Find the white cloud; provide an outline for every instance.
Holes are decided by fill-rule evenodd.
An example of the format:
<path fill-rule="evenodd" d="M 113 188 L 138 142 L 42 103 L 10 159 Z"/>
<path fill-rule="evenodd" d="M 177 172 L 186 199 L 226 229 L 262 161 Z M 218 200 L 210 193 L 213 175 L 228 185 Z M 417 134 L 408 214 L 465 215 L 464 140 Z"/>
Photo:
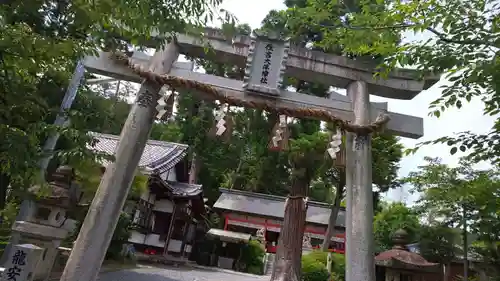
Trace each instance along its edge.
<path fill-rule="evenodd" d="M 251 1 L 231 0 L 224 0 L 222 6 L 226 10 L 230 12 L 235 15 L 238 20 L 240 24 L 249 24 L 253 30 L 261 26 L 261 21 L 263 20 L 270 10 L 278 10 L 286 8 L 282 0 L 255 0 Z"/>

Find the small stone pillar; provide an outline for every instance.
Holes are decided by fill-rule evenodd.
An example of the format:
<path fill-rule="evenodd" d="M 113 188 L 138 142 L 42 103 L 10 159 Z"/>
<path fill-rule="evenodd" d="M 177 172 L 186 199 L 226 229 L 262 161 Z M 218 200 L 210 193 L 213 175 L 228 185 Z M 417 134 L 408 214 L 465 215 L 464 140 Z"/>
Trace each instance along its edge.
<path fill-rule="evenodd" d="M 58 254 L 58 248 L 63 240 L 74 230 L 74 225 L 73 221 L 67 219 L 67 211 L 74 207 L 76 207 L 81 198 L 82 194 L 77 185 L 73 184 L 74 174 L 74 170 L 70 167 L 61 165 L 51 177 L 52 181 L 49 184 L 49 192 L 41 197 L 37 195 L 42 187 L 38 186 L 33 186 L 30 190 L 33 196 L 25 200 L 22 204 L 19 214 L 14 223 L 12 229 L 11 239 L 2 259 L 2 263 L 6 265 L 10 264 L 8 258 L 15 254 L 15 245 L 20 244 L 34 244 L 42 249 L 41 257 L 32 273 L 33 280 L 48 280 L 53 266 Z"/>
<path fill-rule="evenodd" d="M 327 259 L 327 269 L 330 274 L 332 273 L 331 270 L 333 261 L 332 252 L 328 252 Z"/>
<path fill-rule="evenodd" d="M 4 271 L 1 276 L 0 281 L 32 281 L 34 276 L 35 271 L 41 259 L 44 249 L 39 247 L 32 244 L 22 244 L 20 245 L 13 245 L 11 248 L 10 254 L 6 263 Z"/>
<path fill-rule="evenodd" d="M 304 233 L 303 238 L 302 245 L 303 251 L 303 255 L 306 254 L 310 253 L 313 249 L 311 242 L 311 237 L 309 233 Z"/>

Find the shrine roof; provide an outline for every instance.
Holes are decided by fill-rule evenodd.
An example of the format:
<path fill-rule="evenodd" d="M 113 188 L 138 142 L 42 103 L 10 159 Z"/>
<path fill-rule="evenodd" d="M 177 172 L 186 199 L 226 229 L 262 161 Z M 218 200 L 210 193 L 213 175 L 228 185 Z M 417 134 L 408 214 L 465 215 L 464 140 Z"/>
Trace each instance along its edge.
<path fill-rule="evenodd" d="M 158 174 L 153 174 L 149 179 L 151 187 L 158 187 L 162 189 L 167 192 L 170 197 L 179 198 L 183 198 L 200 197 L 199 199 L 203 202 L 202 194 L 203 192 L 202 185 L 194 184 L 183 183 L 174 181 L 165 180 L 161 178 Z"/>
<path fill-rule="evenodd" d="M 143 169 L 148 173 L 155 173 L 160 174 L 168 171 L 178 163 L 186 156 L 188 145 L 154 140 L 148 140 L 143 153 L 139 162 L 139 168 Z M 114 135 L 91 132 L 90 135 L 94 138 L 95 142 L 87 145 L 88 149 L 110 155 L 114 155 L 119 141 L 120 136 Z M 103 160 L 103 167 L 108 165 L 112 162 L 108 160 Z"/>
<path fill-rule="evenodd" d="M 426 271 L 433 270 L 440 265 L 439 264 L 429 262 L 419 254 L 402 249 L 392 249 L 381 253 L 375 257 L 375 261 L 377 265 L 381 266 L 406 269 Z"/>
<path fill-rule="evenodd" d="M 283 219 L 284 215 L 284 207 L 285 197 L 238 190 L 231 190 L 220 188 L 221 194 L 213 207 L 218 209 L 262 216 Z M 328 225 L 328 222 L 331 210 L 330 204 L 312 201 L 309 201 L 307 210 L 306 221 L 309 223 L 324 225 Z M 340 208 L 337 219 L 336 226 L 345 227 L 345 208 Z"/>
<path fill-rule="evenodd" d="M 406 246 L 409 236 L 405 229 L 398 229 L 392 236 L 393 248 L 387 251 L 381 253 L 375 257 L 375 265 L 397 269 L 409 270 L 417 272 L 430 272 L 439 270 L 441 264 L 428 262 L 426 259 L 417 253 L 410 252 Z"/>
<path fill-rule="evenodd" d="M 242 233 L 230 231 L 219 229 L 212 228 L 207 232 L 207 236 L 217 238 L 221 240 L 221 241 L 237 243 L 240 242 L 244 242 L 246 243 L 251 240 L 251 235 L 246 233 Z"/>

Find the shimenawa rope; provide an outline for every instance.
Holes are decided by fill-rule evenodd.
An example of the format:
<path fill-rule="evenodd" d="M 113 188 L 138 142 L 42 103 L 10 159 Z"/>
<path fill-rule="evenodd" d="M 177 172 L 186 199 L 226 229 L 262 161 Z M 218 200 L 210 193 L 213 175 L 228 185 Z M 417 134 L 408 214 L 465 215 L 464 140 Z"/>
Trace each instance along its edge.
<path fill-rule="evenodd" d="M 133 70 L 139 76 L 147 80 L 153 81 L 161 85 L 168 85 L 174 88 L 184 88 L 197 90 L 206 93 L 222 103 L 226 103 L 230 105 L 258 109 L 298 118 L 315 118 L 334 123 L 337 126 L 346 131 L 358 134 L 367 134 L 376 132 L 382 129 L 390 119 L 388 115 L 383 113 L 378 116 L 375 121 L 370 124 L 365 126 L 361 125 L 355 125 L 336 116 L 327 110 L 306 108 L 292 109 L 284 107 L 279 107 L 271 102 L 265 101 L 255 102 L 242 100 L 228 96 L 223 91 L 209 85 L 197 81 L 179 78 L 173 76 L 157 74 L 151 71 L 147 70 L 142 66 L 133 62 L 126 54 L 116 52 L 111 54 L 111 58 L 118 62 L 127 66 Z"/>

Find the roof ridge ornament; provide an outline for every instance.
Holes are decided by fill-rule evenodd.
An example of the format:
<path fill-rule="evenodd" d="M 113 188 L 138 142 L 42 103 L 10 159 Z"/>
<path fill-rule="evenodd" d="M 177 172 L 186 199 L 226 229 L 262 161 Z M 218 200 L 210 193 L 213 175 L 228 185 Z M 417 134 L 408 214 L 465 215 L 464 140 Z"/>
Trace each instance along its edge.
<path fill-rule="evenodd" d="M 406 251 L 408 250 L 406 246 L 406 245 L 408 242 L 408 234 L 406 230 L 402 229 L 397 229 L 399 230 L 395 231 L 392 237 L 393 247 L 393 249 L 397 249 Z"/>

